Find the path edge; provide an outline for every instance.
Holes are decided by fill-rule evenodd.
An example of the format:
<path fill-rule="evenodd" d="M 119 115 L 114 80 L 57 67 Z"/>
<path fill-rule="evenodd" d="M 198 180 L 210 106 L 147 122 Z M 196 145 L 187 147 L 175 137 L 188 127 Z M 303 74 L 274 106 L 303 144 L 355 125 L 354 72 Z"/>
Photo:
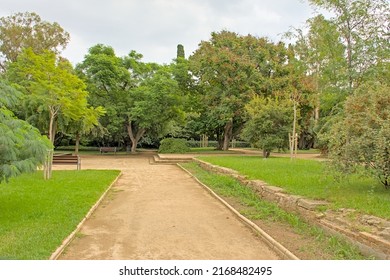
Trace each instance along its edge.
<path fill-rule="evenodd" d="M 242 221 L 253 230 L 260 235 L 260 236 L 267 244 L 270 248 L 276 251 L 279 255 L 288 260 L 301 260 L 273 238 L 258 226 L 247 218 L 241 214 L 227 202 L 217 194 L 209 187 L 203 183 L 189 171 L 184 167 L 180 164 L 176 164 L 179 167 L 188 174 L 200 185 L 226 207 Z"/>
<path fill-rule="evenodd" d="M 77 226 L 75 230 L 66 238 L 64 239 L 62 243 L 52 254 L 49 259 L 50 260 L 57 260 L 60 255 L 62 254 L 65 249 L 75 237 L 89 217 L 94 213 L 97 208 L 101 203 L 111 189 L 117 182 L 122 175 L 122 170 L 109 186 L 99 199 L 90 209 L 86 215 L 80 222 Z"/>

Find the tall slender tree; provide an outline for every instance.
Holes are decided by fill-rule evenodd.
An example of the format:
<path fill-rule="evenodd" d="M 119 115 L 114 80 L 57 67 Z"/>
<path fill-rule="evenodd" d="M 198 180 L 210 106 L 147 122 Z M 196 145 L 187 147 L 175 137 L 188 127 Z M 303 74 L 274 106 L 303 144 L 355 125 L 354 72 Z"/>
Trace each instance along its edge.
<path fill-rule="evenodd" d="M 308 1 L 316 7 L 325 9 L 334 15 L 330 20 L 336 27 L 341 40 L 345 47 L 345 54 L 347 86 L 348 93 L 350 94 L 361 85 L 369 72 L 383 62 L 388 61 L 390 57 L 390 38 L 389 34 L 390 26 L 390 3 L 386 0 L 310 0 Z"/>

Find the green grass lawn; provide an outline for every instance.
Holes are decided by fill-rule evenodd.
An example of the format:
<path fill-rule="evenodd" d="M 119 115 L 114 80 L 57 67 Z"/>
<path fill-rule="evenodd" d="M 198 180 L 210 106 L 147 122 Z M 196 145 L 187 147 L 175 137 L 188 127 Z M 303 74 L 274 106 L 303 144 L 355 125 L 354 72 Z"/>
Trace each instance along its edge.
<path fill-rule="evenodd" d="M 310 225 L 305 222 L 297 215 L 289 213 L 278 207 L 276 203 L 269 202 L 260 198 L 252 189 L 241 184 L 236 180 L 226 175 L 215 174 L 202 169 L 196 163 L 195 162 L 180 164 L 189 171 L 202 182 L 212 189 L 219 195 L 224 197 L 231 198 L 243 206 L 244 210 L 240 210 L 241 214 L 252 220 L 264 220 L 274 222 L 279 222 L 287 224 L 293 228 L 296 232 L 309 238 L 316 243 L 316 250 L 323 252 L 331 259 L 360 259 L 365 258 L 359 253 L 358 249 L 350 245 L 342 239 L 336 236 L 332 236 L 326 235 L 322 229 Z"/>
<path fill-rule="evenodd" d="M 69 234 L 73 231 L 89 210 L 118 175 L 120 171 L 112 170 L 87 170 L 75 171 L 53 171 L 52 179 L 44 181 L 42 171 L 31 174 L 25 174 L 19 177 L 11 179 L 9 183 L 0 183 L 0 259 L 48 259 L 55 250 Z"/>
<path fill-rule="evenodd" d="M 231 168 L 249 177 L 249 179 L 258 179 L 263 180 L 272 185 L 283 187 L 288 193 L 300 195 L 315 199 L 322 199 L 332 202 L 331 208 L 351 208 L 359 210 L 363 213 L 371 214 L 383 218 L 390 219 L 390 191 L 386 190 L 377 180 L 359 175 L 355 175 L 347 176 L 339 181 L 335 180 L 326 167 L 326 163 L 310 160 L 304 160 L 296 159 L 292 161 L 288 158 L 273 158 L 265 159 L 258 157 L 230 156 L 222 157 L 200 157 L 200 159 L 214 164 Z"/>

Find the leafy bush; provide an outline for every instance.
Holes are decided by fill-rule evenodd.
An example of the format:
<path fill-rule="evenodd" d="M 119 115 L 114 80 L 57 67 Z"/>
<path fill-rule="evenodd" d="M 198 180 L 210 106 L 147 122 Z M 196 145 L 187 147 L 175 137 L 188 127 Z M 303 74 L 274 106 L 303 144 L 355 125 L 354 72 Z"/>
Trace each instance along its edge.
<path fill-rule="evenodd" d="M 390 87 L 386 85 L 381 85 L 377 86 L 362 86 L 358 92 L 348 98 L 345 104 L 343 119 L 338 123 L 333 126 L 330 141 L 330 156 L 338 169 L 343 172 L 354 172 L 363 167 L 378 179 L 386 188 L 390 188 L 390 124 L 389 120 L 390 116 Z"/>
<path fill-rule="evenodd" d="M 281 101 L 256 97 L 246 106 L 247 112 L 250 117 L 243 130 L 241 136 L 250 143 L 253 147 L 262 149 L 265 157 L 268 157 L 270 153 L 273 149 L 282 149 L 288 146 L 288 134 L 292 125 L 292 108 L 288 101 L 280 100 Z"/>
<path fill-rule="evenodd" d="M 188 145 L 187 146 L 187 141 L 184 139 L 169 138 L 165 138 L 160 142 L 159 153 L 185 153 L 190 151 L 190 149 Z"/>

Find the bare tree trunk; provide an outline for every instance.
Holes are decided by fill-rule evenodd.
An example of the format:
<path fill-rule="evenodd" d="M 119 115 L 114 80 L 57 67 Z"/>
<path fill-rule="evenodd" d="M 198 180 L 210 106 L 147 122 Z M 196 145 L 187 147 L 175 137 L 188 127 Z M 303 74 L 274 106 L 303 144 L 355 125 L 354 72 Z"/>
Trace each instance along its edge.
<path fill-rule="evenodd" d="M 224 132 L 224 136 L 223 149 L 224 151 L 228 151 L 229 149 L 229 145 L 232 138 L 233 123 L 233 119 L 232 119 L 225 125 Z"/>
<path fill-rule="evenodd" d="M 223 137 L 223 133 L 220 129 L 218 132 L 217 130 L 217 145 L 216 150 L 222 150 L 223 148 L 224 139 Z"/>
<path fill-rule="evenodd" d="M 131 148 L 131 153 L 135 153 L 136 151 L 137 145 L 139 141 L 143 136 L 146 131 L 147 130 L 143 128 L 139 128 L 134 135 L 134 131 L 132 126 L 132 122 L 130 120 L 127 126 L 128 134 L 132 143 Z"/>

